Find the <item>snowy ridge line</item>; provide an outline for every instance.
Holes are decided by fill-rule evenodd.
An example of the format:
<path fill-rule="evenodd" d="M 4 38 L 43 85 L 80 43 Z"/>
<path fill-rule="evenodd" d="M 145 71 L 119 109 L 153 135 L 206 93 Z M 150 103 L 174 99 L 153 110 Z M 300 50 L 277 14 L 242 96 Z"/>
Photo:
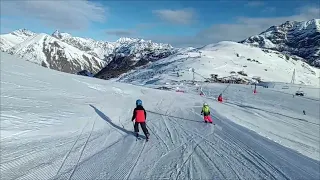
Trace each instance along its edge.
<path fill-rule="evenodd" d="M 320 124 L 314 123 L 307 120 L 301 118 L 297 118 L 282 114 L 277 112 L 273 112 L 268 110 L 263 109 L 254 107 L 252 106 L 243 105 L 228 101 L 229 102 L 225 102 L 225 104 L 228 104 L 235 105 L 242 108 L 249 108 L 262 111 L 270 113 L 279 115 L 290 118 L 294 120 L 302 121 L 307 123 L 315 125 L 320 126 Z"/>

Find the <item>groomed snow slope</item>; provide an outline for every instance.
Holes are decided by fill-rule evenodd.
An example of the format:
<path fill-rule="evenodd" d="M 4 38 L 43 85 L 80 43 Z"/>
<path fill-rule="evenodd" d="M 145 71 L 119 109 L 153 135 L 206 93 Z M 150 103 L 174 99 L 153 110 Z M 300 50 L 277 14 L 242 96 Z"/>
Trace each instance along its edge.
<path fill-rule="evenodd" d="M 158 61 L 136 71 L 133 71 L 124 75 L 120 78 L 121 81 L 139 84 L 147 84 L 151 81 L 155 83 L 163 84 L 169 82 L 187 80 L 191 81 L 193 78 L 193 74 L 190 68 L 194 68 L 196 73 L 198 73 L 203 76 L 195 75 L 195 81 L 204 81 L 204 78 L 210 78 L 210 74 L 216 74 L 220 77 L 230 77 L 233 75 L 243 78 L 251 79 L 259 76 L 263 81 L 290 82 L 295 68 L 295 82 L 313 86 L 320 87 L 319 80 L 320 74 L 320 70 L 310 66 L 304 62 L 291 59 L 287 60 L 285 56 L 274 52 L 270 50 L 267 52 L 262 51 L 260 48 L 252 47 L 238 43 L 225 41 L 215 44 L 210 44 L 198 50 L 193 50 L 173 55 L 165 59 Z M 241 70 L 248 75 L 244 76 L 237 74 Z M 230 73 L 234 70 L 234 74 Z"/>
<path fill-rule="evenodd" d="M 213 119 L 217 125 L 203 123 L 199 113 L 204 100 L 195 95 L 189 94 L 182 94 L 145 88 L 63 73 L 41 67 L 6 54 L 1 54 L 1 179 L 8 179 L 309 179 L 319 179 L 319 158 L 314 160 L 260 136 L 254 132 L 236 124 L 224 116 L 226 104 L 220 104 L 215 101 L 206 100 L 213 108 Z M 136 141 L 131 132 L 133 128 L 130 119 L 136 98 L 141 98 L 147 111 L 147 123 L 152 139 L 146 143 L 142 140 Z M 317 132 L 309 132 L 310 124 L 301 121 L 301 131 L 309 134 L 309 138 L 317 138 Z M 234 113 L 239 113 L 238 118 L 250 110 L 237 109 Z M 252 121 L 247 123 L 258 125 L 259 122 Z M 270 115 L 269 119 L 279 119 Z M 296 138 L 302 138 L 299 133 Z M 244 118 L 251 117 L 247 114 Z M 270 127 L 260 127 L 264 129 Z"/>

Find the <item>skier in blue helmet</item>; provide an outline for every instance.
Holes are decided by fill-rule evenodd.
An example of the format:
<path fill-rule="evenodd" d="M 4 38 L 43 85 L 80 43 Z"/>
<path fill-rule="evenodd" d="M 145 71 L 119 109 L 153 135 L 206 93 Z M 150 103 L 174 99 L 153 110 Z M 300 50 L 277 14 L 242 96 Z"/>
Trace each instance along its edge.
<path fill-rule="evenodd" d="M 139 106 L 137 105 L 142 105 L 142 101 L 139 99 L 137 100 L 136 101 L 136 105 Z"/>
<path fill-rule="evenodd" d="M 148 140 L 150 135 L 147 128 L 146 127 L 146 115 L 147 115 L 145 110 L 143 106 L 142 107 L 142 102 L 139 98 L 137 101 L 136 99 L 136 107 L 133 112 L 132 121 L 135 120 L 134 126 L 134 130 L 137 138 L 139 135 L 139 130 L 138 125 L 140 124 L 141 127 L 145 135 L 146 139 L 147 140 Z"/>

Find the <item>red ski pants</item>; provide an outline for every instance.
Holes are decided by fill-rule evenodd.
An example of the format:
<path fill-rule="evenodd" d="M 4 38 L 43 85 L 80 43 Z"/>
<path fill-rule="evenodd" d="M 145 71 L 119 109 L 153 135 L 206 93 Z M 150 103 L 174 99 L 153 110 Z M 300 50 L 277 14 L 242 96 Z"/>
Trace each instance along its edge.
<path fill-rule="evenodd" d="M 206 116 L 204 116 L 204 121 L 208 122 L 212 122 L 212 119 L 210 115 Z"/>

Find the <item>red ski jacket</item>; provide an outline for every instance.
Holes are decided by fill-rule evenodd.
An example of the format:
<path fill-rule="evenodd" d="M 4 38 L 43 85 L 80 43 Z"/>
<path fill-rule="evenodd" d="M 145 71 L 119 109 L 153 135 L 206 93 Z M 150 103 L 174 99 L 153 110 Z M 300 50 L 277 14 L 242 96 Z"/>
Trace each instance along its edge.
<path fill-rule="evenodd" d="M 137 106 L 134 110 L 133 112 L 132 121 L 135 119 L 136 119 L 136 122 L 145 122 L 146 118 L 146 112 L 144 108 L 142 107 L 144 106 Z"/>

